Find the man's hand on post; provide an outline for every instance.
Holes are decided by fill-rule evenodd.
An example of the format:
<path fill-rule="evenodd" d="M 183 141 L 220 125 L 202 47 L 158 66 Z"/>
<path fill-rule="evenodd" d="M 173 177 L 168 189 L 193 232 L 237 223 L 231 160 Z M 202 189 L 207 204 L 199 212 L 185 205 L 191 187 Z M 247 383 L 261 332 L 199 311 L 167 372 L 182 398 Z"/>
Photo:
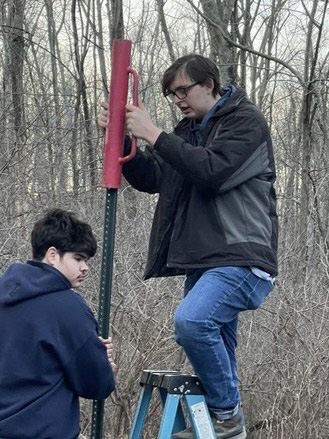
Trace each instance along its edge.
<path fill-rule="evenodd" d="M 98 115 L 97 120 L 98 127 L 105 131 L 107 127 L 108 119 L 108 103 L 105 101 L 104 100 L 101 104 L 101 106 L 100 111 Z"/>
<path fill-rule="evenodd" d="M 153 146 L 156 141 L 162 130 L 155 126 L 152 121 L 148 113 L 140 101 L 138 106 L 130 104 L 126 104 L 126 128 L 130 131 L 132 135 L 138 138 L 145 140 L 149 145 Z M 104 135 L 107 127 L 108 121 L 108 103 L 104 101 L 101 105 L 100 111 L 97 117 L 97 123 L 98 127 L 102 130 Z"/>
<path fill-rule="evenodd" d="M 146 141 L 149 145 L 153 146 L 156 141 L 162 130 L 155 126 L 152 121 L 148 113 L 140 101 L 138 107 L 134 105 L 130 104 L 126 104 L 126 126 L 133 136 L 140 138 Z"/>

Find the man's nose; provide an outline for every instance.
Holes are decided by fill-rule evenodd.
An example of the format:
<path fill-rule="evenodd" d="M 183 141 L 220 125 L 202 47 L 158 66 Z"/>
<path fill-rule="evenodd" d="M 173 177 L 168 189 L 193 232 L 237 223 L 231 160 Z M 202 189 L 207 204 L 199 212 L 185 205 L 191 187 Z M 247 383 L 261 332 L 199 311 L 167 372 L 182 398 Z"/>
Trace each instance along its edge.
<path fill-rule="evenodd" d="M 81 268 L 80 266 L 82 272 L 83 271 L 87 271 L 89 270 L 89 266 L 87 265 L 86 261 L 82 261 Z"/>

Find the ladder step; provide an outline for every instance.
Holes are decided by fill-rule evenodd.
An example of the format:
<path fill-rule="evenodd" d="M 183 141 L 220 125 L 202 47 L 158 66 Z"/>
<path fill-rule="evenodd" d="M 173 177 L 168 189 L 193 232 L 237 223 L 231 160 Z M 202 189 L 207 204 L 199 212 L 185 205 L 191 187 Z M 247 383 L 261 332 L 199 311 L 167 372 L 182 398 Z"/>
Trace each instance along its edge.
<path fill-rule="evenodd" d="M 153 389 L 157 387 L 162 403 L 162 416 L 158 435 L 158 439 L 170 439 L 172 434 L 184 430 L 186 425 L 183 407 L 189 418 L 195 435 L 195 439 L 215 439 L 216 437 L 213 426 L 206 403 L 203 388 L 197 376 L 189 374 L 183 374 L 179 371 L 163 370 L 144 370 L 140 379 L 141 391 L 140 396 L 136 411 L 132 428 L 128 439 L 141 439 L 148 410 L 151 401 Z"/>
<path fill-rule="evenodd" d="M 146 385 L 148 384 L 154 387 L 162 388 L 166 389 L 168 393 L 175 394 L 185 394 L 183 393 L 204 395 L 204 391 L 202 387 L 201 383 L 196 375 L 184 374 L 177 371 L 160 371 L 144 370 L 140 382 L 141 385 Z"/>

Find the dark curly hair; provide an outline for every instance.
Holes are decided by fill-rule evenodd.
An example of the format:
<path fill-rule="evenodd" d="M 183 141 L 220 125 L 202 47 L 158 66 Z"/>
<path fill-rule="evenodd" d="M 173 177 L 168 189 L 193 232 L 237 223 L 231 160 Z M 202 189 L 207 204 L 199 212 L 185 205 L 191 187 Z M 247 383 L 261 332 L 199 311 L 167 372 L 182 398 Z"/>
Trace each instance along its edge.
<path fill-rule="evenodd" d="M 42 260 L 50 247 L 55 247 L 61 256 L 66 252 L 84 253 L 89 257 L 95 256 L 97 245 L 96 240 L 92 232 L 90 225 L 78 219 L 73 212 L 60 209 L 52 209 L 47 212 L 43 218 L 36 222 L 31 233 L 31 239 L 33 259 L 38 260 Z"/>

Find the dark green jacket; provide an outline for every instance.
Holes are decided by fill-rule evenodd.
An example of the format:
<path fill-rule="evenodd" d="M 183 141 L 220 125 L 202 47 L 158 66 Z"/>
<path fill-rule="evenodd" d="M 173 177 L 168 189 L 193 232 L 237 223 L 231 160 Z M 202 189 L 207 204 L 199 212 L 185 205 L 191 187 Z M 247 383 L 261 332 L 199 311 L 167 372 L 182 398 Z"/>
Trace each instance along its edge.
<path fill-rule="evenodd" d="M 238 90 L 209 121 L 204 136 L 204 145 L 194 146 L 190 143 L 192 127 L 192 120 L 183 119 L 172 134 L 162 132 L 156 142 L 153 150 L 139 151 L 134 159 L 123 167 L 124 176 L 133 187 L 140 191 L 159 194 L 151 232 L 145 278 L 184 274 L 187 269 L 232 265 L 237 266 L 257 266 L 273 275 L 277 275 L 277 230 L 276 197 L 273 185 L 275 180 L 275 169 L 271 139 L 268 126 L 262 113 L 246 97 L 244 92 Z"/>

